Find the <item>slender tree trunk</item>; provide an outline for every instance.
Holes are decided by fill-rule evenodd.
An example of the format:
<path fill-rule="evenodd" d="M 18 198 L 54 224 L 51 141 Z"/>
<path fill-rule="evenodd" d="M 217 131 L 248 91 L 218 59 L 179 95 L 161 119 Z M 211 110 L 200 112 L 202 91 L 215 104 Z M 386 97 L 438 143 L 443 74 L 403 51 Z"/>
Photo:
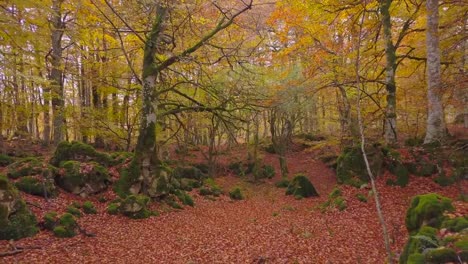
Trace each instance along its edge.
<path fill-rule="evenodd" d="M 385 129 L 384 133 L 386 144 L 395 144 L 397 141 L 397 131 L 396 108 L 396 85 L 395 81 L 396 61 L 396 51 L 392 39 L 392 31 L 391 18 L 389 10 L 393 0 L 380 0 L 380 10 L 382 18 L 383 33 L 385 45 L 386 63 L 386 81 L 387 101 L 385 115 Z"/>
<path fill-rule="evenodd" d="M 426 2 L 427 12 L 427 27 L 426 34 L 427 56 L 427 78 L 428 92 L 427 96 L 428 100 L 428 114 L 426 132 L 424 143 L 428 143 L 445 140 L 446 135 L 446 127 L 444 119 L 444 111 L 442 103 L 442 91 L 440 67 L 440 59 L 439 42 L 438 29 L 439 23 L 438 0 L 429 0 Z"/>
<path fill-rule="evenodd" d="M 51 23 L 52 29 L 51 41 L 52 41 L 51 61 L 52 69 L 50 75 L 52 98 L 53 122 L 53 129 L 54 133 L 53 140 L 54 145 L 56 145 L 63 140 L 64 115 L 63 110 L 64 103 L 63 96 L 63 80 L 62 59 L 62 49 L 61 42 L 65 27 L 65 24 L 62 20 L 62 6 L 63 0 L 53 0 Z"/>

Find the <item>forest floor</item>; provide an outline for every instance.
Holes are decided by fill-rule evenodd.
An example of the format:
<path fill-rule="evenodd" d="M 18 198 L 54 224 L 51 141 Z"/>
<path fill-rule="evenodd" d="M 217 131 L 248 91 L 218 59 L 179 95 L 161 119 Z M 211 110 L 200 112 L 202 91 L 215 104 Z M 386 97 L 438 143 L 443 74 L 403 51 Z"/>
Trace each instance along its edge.
<path fill-rule="evenodd" d="M 320 197 L 297 200 L 285 194 L 285 190 L 276 188 L 274 183 L 280 179 L 278 160 L 275 154 L 262 153 L 266 164 L 273 164 L 277 172 L 275 178 L 259 183 L 252 183 L 226 172 L 216 178 L 216 182 L 227 192 L 234 186 L 241 186 L 246 196 L 246 200 L 232 201 L 226 194 L 214 200 L 199 195 L 197 189 L 191 192 L 196 207 L 186 207 L 182 210 L 169 209 L 158 205 L 152 206 L 162 214 L 147 219 L 133 220 L 120 215 L 109 215 L 106 211 L 107 203 L 100 203 L 96 197 L 82 198 L 61 191 L 58 197 L 47 201 L 40 197 L 24 194 L 26 200 L 37 217 L 41 219 L 46 212 L 53 210 L 61 212 L 74 201 L 93 200 L 99 212 L 94 215 L 84 215 L 77 221 L 81 227 L 96 236 L 90 237 L 81 234 L 67 239 L 57 238 L 49 231 L 42 230 L 36 236 L 15 241 L 14 245 L 25 249 L 21 254 L 0 258 L 0 263 L 385 263 L 385 252 L 381 229 L 376 213 L 374 200 L 370 196 L 367 203 L 357 200 L 356 193 L 368 196 L 369 190 L 345 186 L 340 186 L 348 206 L 344 211 L 332 208 L 322 213 L 320 205 L 326 201 L 330 192 L 336 185 L 335 173 L 316 158 L 314 152 L 299 149 L 291 152 L 287 157 L 290 174 L 305 173 L 319 192 Z M 419 194 L 435 192 L 453 199 L 457 215 L 468 215 L 468 204 L 456 200 L 461 188 L 468 192 L 467 182 L 442 188 L 429 178 L 411 177 L 408 187 L 388 186 L 384 183 L 391 175 L 386 173 L 378 178 L 377 184 L 391 241 L 392 251 L 399 255 L 408 237 L 405 225 L 405 215 L 412 196 Z M 245 150 L 238 149 L 234 152 L 221 156 L 221 163 L 230 161 L 245 154 Z M 0 241 L 0 252 L 11 250 L 9 241 Z M 110 189 L 104 195 L 108 201 L 116 197 Z M 192 157 L 201 158 L 195 151 Z"/>

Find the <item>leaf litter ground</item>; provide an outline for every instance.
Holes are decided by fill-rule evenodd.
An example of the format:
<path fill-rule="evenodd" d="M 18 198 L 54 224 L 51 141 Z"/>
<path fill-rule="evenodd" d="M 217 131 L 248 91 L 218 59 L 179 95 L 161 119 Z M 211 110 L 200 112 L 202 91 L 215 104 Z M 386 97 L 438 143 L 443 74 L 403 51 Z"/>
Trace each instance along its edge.
<path fill-rule="evenodd" d="M 241 186 L 246 194 L 247 200 L 233 202 L 225 195 L 214 201 L 198 195 L 197 191 L 191 192 L 197 206 L 175 211 L 154 204 L 154 208 L 162 212 L 160 216 L 142 220 L 132 220 L 122 216 L 109 215 L 105 212 L 107 203 L 99 203 L 96 198 L 91 198 L 98 210 L 98 215 L 83 215 L 78 221 L 82 228 L 97 235 L 93 238 L 82 235 L 67 239 L 56 238 L 48 231 L 42 231 L 34 237 L 13 242 L 16 246 L 26 248 L 24 252 L 16 255 L 0 258 L 1 263 L 385 263 L 385 253 L 381 229 L 375 211 L 373 196 L 367 203 L 359 202 L 355 196 L 359 193 L 368 196 L 370 190 L 341 186 L 343 196 L 349 206 L 343 212 L 333 208 L 323 213 L 318 207 L 328 199 L 328 193 L 334 188 L 336 181 L 333 172 L 307 152 L 295 152 L 288 155 L 290 174 L 305 173 L 315 185 L 322 197 L 297 200 L 284 194 L 284 189 L 275 188 L 273 183 L 280 179 L 279 175 L 261 184 L 248 183 L 229 173 L 216 179 L 226 192 L 235 186 Z M 460 186 L 441 187 L 428 178 L 411 178 L 410 184 L 405 188 L 384 185 L 390 175 L 383 175 L 377 182 L 392 244 L 392 250 L 397 253 L 401 251 L 408 236 L 404 222 L 406 210 L 413 195 L 431 192 L 436 192 L 456 200 L 461 188 L 468 189 L 466 181 Z M 29 204 L 38 205 L 30 207 L 40 220 L 45 212 L 53 210 L 61 212 L 73 201 L 86 201 L 82 198 L 61 192 L 58 198 L 48 201 L 34 196 L 24 195 Z M 468 207 L 466 203 L 455 201 L 456 215 L 468 215 Z M 264 159 L 279 171 L 276 155 L 265 154 Z M 7 241 L 0 241 L 0 251 L 8 251 L 11 247 Z M 109 200 L 116 197 L 109 191 L 103 195 Z M 232 161 L 234 155 L 219 162 Z"/>

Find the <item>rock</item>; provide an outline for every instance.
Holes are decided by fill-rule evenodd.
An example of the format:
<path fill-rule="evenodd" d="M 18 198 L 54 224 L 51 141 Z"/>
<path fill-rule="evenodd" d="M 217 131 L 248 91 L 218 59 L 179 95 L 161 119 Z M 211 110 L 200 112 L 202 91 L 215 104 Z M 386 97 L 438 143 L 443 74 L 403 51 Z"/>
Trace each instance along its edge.
<path fill-rule="evenodd" d="M 342 183 L 347 184 L 358 187 L 364 183 L 368 182 L 369 178 L 367 170 L 363 156 L 360 147 L 347 147 L 343 152 L 337 159 L 336 170 L 338 183 Z M 376 177 L 381 174 L 384 158 L 383 152 L 379 146 L 371 146 L 366 147 L 366 152 L 370 167 L 373 174 Z"/>
<path fill-rule="evenodd" d="M 107 169 L 95 162 L 65 161 L 60 166 L 59 172 L 55 179 L 58 186 L 71 193 L 81 195 L 85 197 L 91 195 L 99 193 L 105 190 L 110 183 L 110 178 Z"/>
<path fill-rule="evenodd" d="M 306 176 L 301 174 L 297 174 L 290 182 L 288 186 L 286 191 L 286 195 L 293 195 L 297 198 L 304 198 L 308 197 L 319 196 L 315 188 Z"/>
<path fill-rule="evenodd" d="M 25 237 L 32 236 L 38 232 L 37 223 L 36 219 L 33 213 L 30 212 L 25 203 L 21 198 L 16 188 L 11 184 L 5 176 L 0 176 L 0 240 L 8 240 L 12 239 L 16 240 Z"/>
<path fill-rule="evenodd" d="M 415 196 L 412 200 L 411 205 L 406 214 L 406 226 L 409 232 L 412 233 L 417 232 L 423 225 L 427 225 L 433 227 L 440 227 L 444 218 L 443 212 L 450 211 L 454 210 L 450 199 L 439 195 L 434 193 L 430 193 L 422 195 Z"/>
<path fill-rule="evenodd" d="M 105 165 L 113 165 L 116 161 L 106 154 L 96 151 L 92 146 L 79 142 L 74 141 L 70 142 L 64 141 L 59 143 L 54 153 L 54 154 L 50 160 L 50 164 L 57 167 L 63 162 L 72 160 L 75 161 L 85 162 L 94 161 L 100 164 Z"/>
<path fill-rule="evenodd" d="M 57 190 L 55 185 L 53 179 L 45 179 L 41 176 L 26 176 L 19 179 L 15 184 L 18 189 L 26 193 L 39 196 L 46 197 L 53 197 L 57 196 Z"/>
<path fill-rule="evenodd" d="M 24 158 L 18 161 L 11 164 L 7 167 L 7 175 L 9 178 L 16 179 L 21 177 L 26 176 L 41 174 L 43 170 L 43 166 L 42 162 L 37 159 L 33 157 L 27 157 L 29 158 Z"/>

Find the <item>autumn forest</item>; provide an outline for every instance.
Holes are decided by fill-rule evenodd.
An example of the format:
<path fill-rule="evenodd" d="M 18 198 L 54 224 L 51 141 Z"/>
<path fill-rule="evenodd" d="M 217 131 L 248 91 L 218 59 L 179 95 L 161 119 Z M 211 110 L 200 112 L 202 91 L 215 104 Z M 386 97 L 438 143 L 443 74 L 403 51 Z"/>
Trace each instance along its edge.
<path fill-rule="evenodd" d="M 462 0 L 361 0 L 308 0 L 0 0 L 0 263 L 440 263 L 468 263 L 468 5 Z"/>

